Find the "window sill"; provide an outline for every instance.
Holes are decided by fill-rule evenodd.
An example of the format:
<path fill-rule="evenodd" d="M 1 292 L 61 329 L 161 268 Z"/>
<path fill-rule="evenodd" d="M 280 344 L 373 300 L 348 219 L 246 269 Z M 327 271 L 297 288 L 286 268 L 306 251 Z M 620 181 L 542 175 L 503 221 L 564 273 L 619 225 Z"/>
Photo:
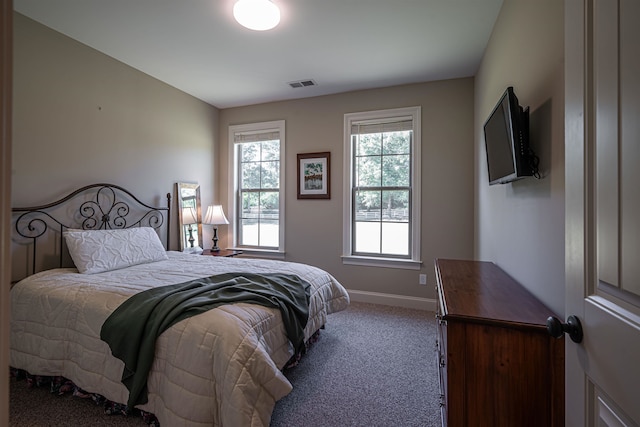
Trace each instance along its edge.
<path fill-rule="evenodd" d="M 422 268 L 422 262 L 413 260 L 389 258 L 382 258 L 358 256 L 349 256 L 343 255 L 342 258 L 343 264 L 348 265 L 355 265 L 375 267 L 394 268 L 404 269 L 419 270 Z"/>
<path fill-rule="evenodd" d="M 256 258 L 266 259 L 285 260 L 285 252 L 283 251 L 262 249 L 251 248 L 239 247 L 232 247 L 227 249 L 233 250 L 242 251 L 243 256 L 247 257 Z"/>

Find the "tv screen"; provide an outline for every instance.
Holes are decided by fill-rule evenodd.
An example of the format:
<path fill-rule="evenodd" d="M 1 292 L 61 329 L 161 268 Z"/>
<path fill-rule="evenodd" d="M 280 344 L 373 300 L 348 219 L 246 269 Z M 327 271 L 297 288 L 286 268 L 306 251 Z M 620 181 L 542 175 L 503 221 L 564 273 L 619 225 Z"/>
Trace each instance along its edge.
<path fill-rule="evenodd" d="M 484 125 L 484 130 L 489 180 L 489 184 L 504 184 L 533 174 L 529 160 L 530 150 L 528 144 L 528 109 L 524 111 L 519 104 L 512 87 L 508 87 L 497 104 Z"/>

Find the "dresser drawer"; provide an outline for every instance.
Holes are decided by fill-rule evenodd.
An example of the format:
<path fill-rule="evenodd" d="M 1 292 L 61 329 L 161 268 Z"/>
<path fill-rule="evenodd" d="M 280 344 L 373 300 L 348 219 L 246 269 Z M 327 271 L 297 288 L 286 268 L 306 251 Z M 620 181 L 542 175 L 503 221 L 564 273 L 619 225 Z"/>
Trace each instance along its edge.
<path fill-rule="evenodd" d="M 436 345 L 437 349 L 436 354 L 436 360 L 438 372 L 439 386 L 439 400 L 441 413 L 442 425 L 446 426 L 447 412 L 447 371 L 446 367 L 447 363 L 447 322 L 443 319 L 439 309 L 436 315 L 437 329 L 437 338 Z"/>
<path fill-rule="evenodd" d="M 448 384 L 447 380 L 446 357 L 446 353 L 438 355 L 437 363 L 438 363 L 439 390 L 440 393 L 439 398 L 439 402 L 441 411 L 442 419 L 446 420 L 447 418 L 448 398 L 447 385 Z M 443 421 L 443 426 L 446 425 Z"/>

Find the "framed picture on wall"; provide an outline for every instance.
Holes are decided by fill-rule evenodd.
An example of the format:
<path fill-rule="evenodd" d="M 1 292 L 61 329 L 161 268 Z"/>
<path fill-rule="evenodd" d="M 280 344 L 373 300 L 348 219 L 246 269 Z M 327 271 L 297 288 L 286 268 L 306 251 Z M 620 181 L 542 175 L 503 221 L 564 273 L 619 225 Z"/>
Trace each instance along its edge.
<path fill-rule="evenodd" d="M 297 155 L 298 164 L 297 169 L 298 176 L 297 195 L 297 199 L 330 199 L 330 152 L 321 152 L 317 153 L 305 153 Z"/>

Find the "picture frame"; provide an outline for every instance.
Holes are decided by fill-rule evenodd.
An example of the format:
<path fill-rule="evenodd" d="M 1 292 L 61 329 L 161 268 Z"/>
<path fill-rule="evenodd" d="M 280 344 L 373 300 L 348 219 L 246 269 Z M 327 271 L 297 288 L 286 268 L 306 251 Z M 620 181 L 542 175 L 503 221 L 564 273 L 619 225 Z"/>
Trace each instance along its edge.
<path fill-rule="evenodd" d="M 297 195 L 297 199 L 330 199 L 330 152 L 317 152 L 315 153 L 301 153 L 297 155 L 297 172 L 298 176 Z"/>

